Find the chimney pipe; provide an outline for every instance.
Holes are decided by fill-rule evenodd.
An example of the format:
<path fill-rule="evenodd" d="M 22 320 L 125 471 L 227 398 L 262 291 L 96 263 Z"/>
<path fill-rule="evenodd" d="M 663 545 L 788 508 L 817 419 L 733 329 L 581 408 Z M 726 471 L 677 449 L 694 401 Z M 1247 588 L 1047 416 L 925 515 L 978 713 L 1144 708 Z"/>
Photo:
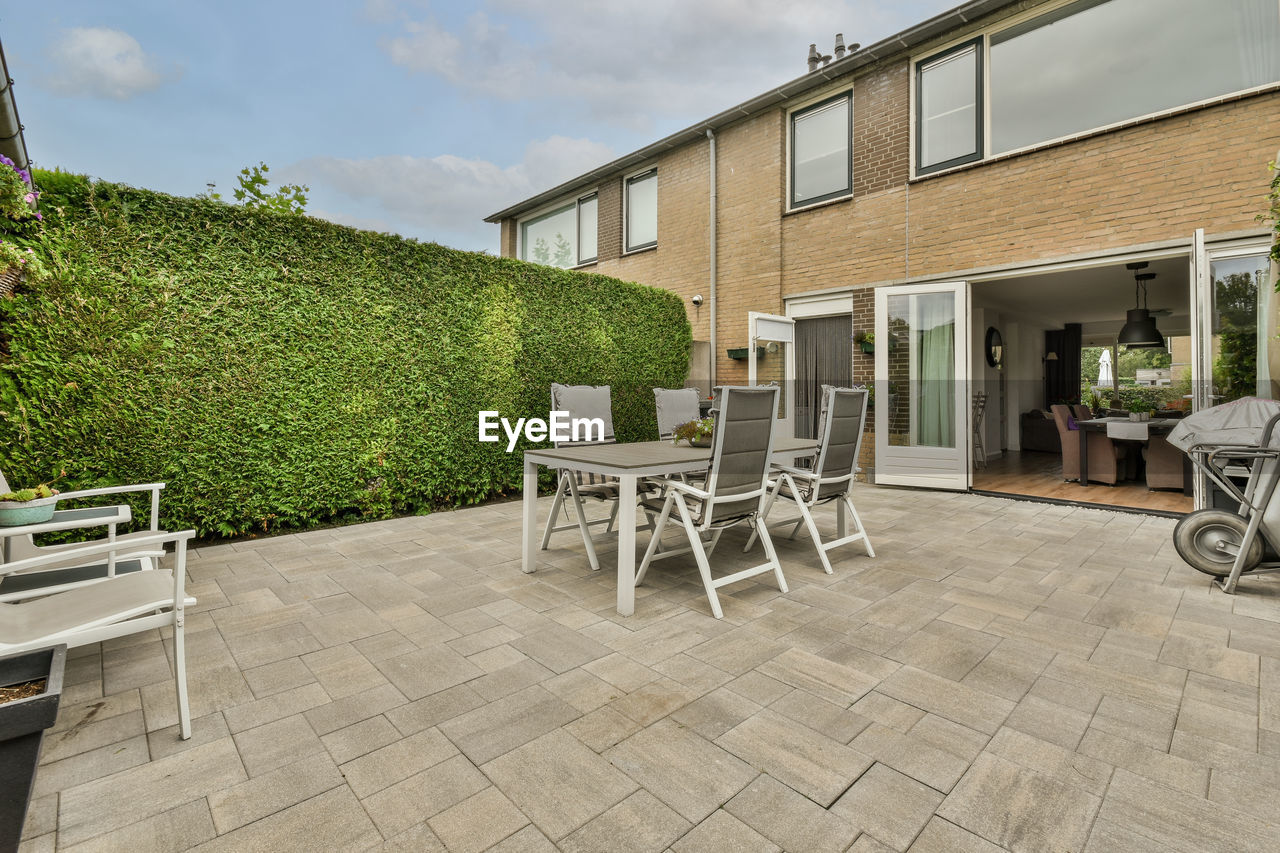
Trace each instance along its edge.
<path fill-rule="evenodd" d="M 835 37 L 834 56 L 837 61 L 841 59 L 845 56 L 846 50 L 842 33 L 837 33 Z"/>
<path fill-rule="evenodd" d="M 819 59 L 819 55 L 816 49 L 816 43 L 812 43 L 809 48 L 808 59 L 807 58 L 809 72 L 813 72 L 817 70 Z"/>

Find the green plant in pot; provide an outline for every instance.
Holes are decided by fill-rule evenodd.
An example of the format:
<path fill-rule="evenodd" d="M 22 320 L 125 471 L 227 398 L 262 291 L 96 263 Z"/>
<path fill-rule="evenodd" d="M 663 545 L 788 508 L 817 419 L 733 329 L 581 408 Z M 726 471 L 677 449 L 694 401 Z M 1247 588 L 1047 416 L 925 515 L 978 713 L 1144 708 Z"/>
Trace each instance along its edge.
<path fill-rule="evenodd" d="M 866 331 L 860 331 L 854 335 L 853 340 L 864 353 L 870 354 L 874 353 L 875 345 L 875 336 L 874 332 Z"/>
<path fill-rule="evenodd" d="M 16 491 L 0 494 L 0 526 L 11 526 L 42 523 L 51 519 L 57 502 L 58 490 L 45 483 L 32 488 L 21 489 Z"/>
<path fill-rule="evenodd" d="M 673 432 L 673 443 L 678 443 L 682 440 L 694 447 L 710 447 L 714 430 L 714 420 L 710 416 L 701 419 L 688 422 L 676 427 Z"/>

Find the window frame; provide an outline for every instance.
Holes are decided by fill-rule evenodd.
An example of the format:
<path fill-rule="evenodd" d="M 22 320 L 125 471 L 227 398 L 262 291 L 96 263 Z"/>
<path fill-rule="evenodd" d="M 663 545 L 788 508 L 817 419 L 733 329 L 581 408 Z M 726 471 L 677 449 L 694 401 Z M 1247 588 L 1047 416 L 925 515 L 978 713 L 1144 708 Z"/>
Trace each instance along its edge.
<path fill-rule="evenodd" d="M 974 30 L 908 57 L 911 64 L 909 119 L 912 125 L 910 136 L 909 180 L 928 177 L 971 165 L 992 162 L 1094 136 L 1142 123 L 1180 114 L 1233 99 L 1280 89 L 1279 80 L 1187 103 L 1045 140 L 1007 151 L 996 153 L 990 152 L 990 84 L 989 59 L 992 38 L 1017 27 L 1029 31 L 1077 12 L 1063 13 L 1075 6 L 1080 6 L 1080 12 L 1110 0 L 1051 0 L 1043 4 Z M 982 156 L 945 168 L 937 166 L 920 169 L 919 164 L 920 91 L 918 84 L 918 66 L 933 61 L 948 51 L 975 42 L 982 43 L 977 62 L 982 70 L 979 93 L 982 109 L 977 124 L 982 137 Z"/>
<path fill-rule="evenodd" d="M 787 153 L 786 210 L 791 211 L 801 210 L 853 196 L 853 88 L 849 87 L 839 92 L 791 109 L 787 111 Z M 817 112 L 841 100 L 847 101 L 847 163 L 847 182 L 844 188 L 798 202 L 794 202 L 795 172 L 795 132 L 797 118 L 801 118 L 806 114 Z"/>
<path fill-rule="evenodd" d="M 573 241 L 574 261 L 567 269 L 577 269 L 597 262 L 599 257 L 598 228 L 599 210 L 598 206 L 599 192 L 597 187 L 565 198 L 538 208 L 529 214 L 516 219 L 516 259 L 531 263 L 539 263 L 526 257 L 526 244 L 525 233 L 527 224 L 572 209 L 574 213 Z M 582 203 L 595 198 L 597 205 L 597 243 L 596 252 L 591 258 L 582 258 L 581 233 Z"/>
<path fill-rule="evenodd" d="M 630 254 L 647 250 L 657 246 L 658 216 L 657 206 L 658 186 L 658 168 L 655 164 L 623 176 L 623 204 L 622 251 L 624 255 Z M 654 182 L 654 226 L 655 238 L 651 241 L 634 245 L 630 244 L 630 220 L 629 199 L 632 185 L 642 180 L 648 179 L 652 175 Z"/>
<path fill-rule="evenodd" d="M 983 34 L 914 61 L 913 117 L 915 126 L 913 168 L 916 175 L 923 176 L 972 162 L 977 162 L 986 159 L 987 134 L 986 95 L 987 81 L 986 70 L 987 35 Z M 975 145 L 974 152 L 926 166 L 922 162 L 925 125 L 922 113 L 923 105 L 922 93 L 924 74 L 927 68 L 968 50 L 973 50 L 975 58 L 975 80 L 974 84 L 975 106 L 974 135 Z"/>

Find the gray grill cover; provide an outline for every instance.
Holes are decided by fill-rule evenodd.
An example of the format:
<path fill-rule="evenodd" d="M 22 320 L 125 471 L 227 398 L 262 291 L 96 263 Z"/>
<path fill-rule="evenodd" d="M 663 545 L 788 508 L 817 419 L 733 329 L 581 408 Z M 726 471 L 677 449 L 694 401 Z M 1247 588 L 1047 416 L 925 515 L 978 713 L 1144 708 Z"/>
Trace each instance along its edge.
<path fill-rule="evenodd" d="M 1194 445 L 1259 445 L 1267 422 L 1273 417 L 1280 414 L 1280 401 L 1251 397 L 1248 397 L 1206 409 L 1182 419 L 1173 429 L 1168 436 L 1169 443 L 1185 452 Z"/>

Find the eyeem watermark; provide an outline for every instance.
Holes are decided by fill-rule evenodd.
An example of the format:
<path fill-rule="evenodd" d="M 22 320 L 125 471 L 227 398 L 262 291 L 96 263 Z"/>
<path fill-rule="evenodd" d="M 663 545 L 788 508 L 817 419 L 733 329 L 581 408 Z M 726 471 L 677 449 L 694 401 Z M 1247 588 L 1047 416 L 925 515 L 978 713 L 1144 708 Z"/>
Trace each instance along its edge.
<path fill-rule="evenodd" d="M 508 439 L 507 452 L 513 451 L 522 433 L 530 442 L 540 442 L 549 438 L 554 442 L 575 441 L 603 441 L 605 426 L 602 418 L 572 418 L 567 411 L 551 411 L 549 421 L 538 418 L 518 418 L 514 425 L 506 418 L 501 418 L 498 411 L 480 411 L 478 417 L 478 436 L 480 442 L 493 443 L 500 441 L 499 426 Z"/>

